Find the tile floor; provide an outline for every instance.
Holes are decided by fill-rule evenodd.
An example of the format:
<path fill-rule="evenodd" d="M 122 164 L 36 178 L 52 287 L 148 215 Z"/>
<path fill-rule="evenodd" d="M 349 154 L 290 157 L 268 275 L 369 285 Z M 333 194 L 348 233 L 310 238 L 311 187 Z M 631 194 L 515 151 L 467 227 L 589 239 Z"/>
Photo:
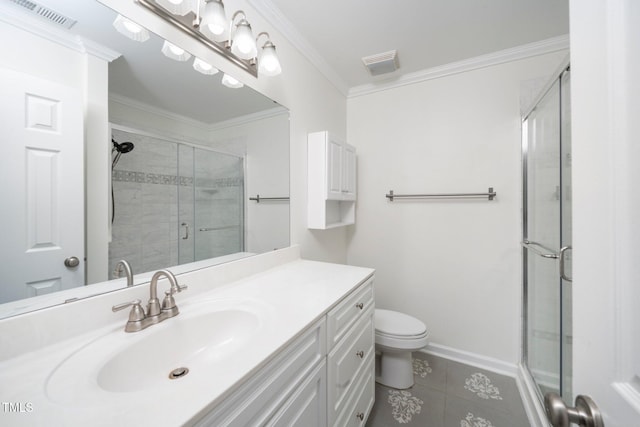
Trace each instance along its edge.
<path fill-rule="evenodd" d="M 415 383 L 412 388 L 405 390 L 395 390 L 376 383 L 376 401 L 365 427 L 389 427 L 401 425 L 425 427 L 530 427 L 514 378 L 495 373 L 427 354 L 416 352 L 413 357 Z"/>

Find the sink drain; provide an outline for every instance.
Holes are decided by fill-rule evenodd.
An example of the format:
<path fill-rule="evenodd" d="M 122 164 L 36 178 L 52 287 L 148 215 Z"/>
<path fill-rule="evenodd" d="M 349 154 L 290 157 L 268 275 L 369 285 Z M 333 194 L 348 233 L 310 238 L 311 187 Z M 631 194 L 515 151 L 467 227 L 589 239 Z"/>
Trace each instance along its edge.
<path fill-rule="evenodd" d="M 185 367 L 181 367 L 175 369 L 171 371 L 169 375 L 169 379 L 178 379 L 183 377 L 187 375 L 189 371 L 189 369 Z"/>

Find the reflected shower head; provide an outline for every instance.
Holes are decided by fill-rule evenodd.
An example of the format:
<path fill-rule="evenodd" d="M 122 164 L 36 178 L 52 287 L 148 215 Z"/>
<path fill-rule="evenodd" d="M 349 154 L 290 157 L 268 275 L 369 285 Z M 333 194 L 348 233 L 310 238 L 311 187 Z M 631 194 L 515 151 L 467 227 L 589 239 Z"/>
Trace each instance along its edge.
<path fill-rule="evenodd" d="M 113 149 L 119 153 L 127 153 L 133 150 L 134 148 L 134 144 L 130 142 L 117 143 L 114 139 L 112 139 Z"/>

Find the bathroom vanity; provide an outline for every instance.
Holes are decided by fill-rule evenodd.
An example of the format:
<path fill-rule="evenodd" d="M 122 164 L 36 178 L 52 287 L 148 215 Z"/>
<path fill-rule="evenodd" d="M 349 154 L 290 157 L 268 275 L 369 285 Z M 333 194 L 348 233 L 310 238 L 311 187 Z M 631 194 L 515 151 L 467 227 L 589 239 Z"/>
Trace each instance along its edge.
<path fill-rule="evenodd" d="M 363 426 L 374 400 L 373 269 L 300 260 L 297 246 L 199 270 L 177 276 L 180 285 L 188 285 L 189 289 L 174 296 L 181 314 L 138 332 L 124 333 L 127 312 L 111 313 L 112 305 L 136 299 L 148 300 L 149 288 L 147 284 L 0 321 L 0 401 L 12 403 L 9 411 L 0 411 L 0 425 L 157 425 L 246 426 L 250 425 Z M 158 292 L 168 290 L 168 283 L 159 281 Z"/>

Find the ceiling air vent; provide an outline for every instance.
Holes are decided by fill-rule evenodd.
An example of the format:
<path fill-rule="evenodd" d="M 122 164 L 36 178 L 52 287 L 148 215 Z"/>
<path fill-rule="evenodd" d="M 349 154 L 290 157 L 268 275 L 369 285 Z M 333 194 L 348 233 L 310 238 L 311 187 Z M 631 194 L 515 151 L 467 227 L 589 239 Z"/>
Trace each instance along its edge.
<path fill-rule="evenodd" d="M 72 27 L 77 22 L 49 8 L 28 0 L 8 0 L 12 3 L 33 14 L 37 15 L 41 18 L 61 26 L 68 29 Z"/>
<path fill-rule="evenodd" d="M 398 58 L 396 50 L 390 51 L 365 57 L 361 58 L 364 64 L 372 76 L 375 76 L 392 72 L 399 68 Z"/>

